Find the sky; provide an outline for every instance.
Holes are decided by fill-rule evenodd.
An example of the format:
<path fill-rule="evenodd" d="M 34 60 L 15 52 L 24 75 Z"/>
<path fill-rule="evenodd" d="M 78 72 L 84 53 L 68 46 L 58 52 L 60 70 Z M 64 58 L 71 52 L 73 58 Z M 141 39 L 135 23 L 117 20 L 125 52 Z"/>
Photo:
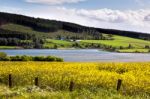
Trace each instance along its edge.
<path fill-rule="evenodd" d="M 75 23 L 82 25 L 93 27 L 104 28 L 114 29 L 125 30 L 141 32 L 148 33 L 150 34 L 150 0 L 0 0 L 0 12 L 6 12 L 20 14 L 29 16 L 42 18 L 54 20 L 65 21 Z"/>

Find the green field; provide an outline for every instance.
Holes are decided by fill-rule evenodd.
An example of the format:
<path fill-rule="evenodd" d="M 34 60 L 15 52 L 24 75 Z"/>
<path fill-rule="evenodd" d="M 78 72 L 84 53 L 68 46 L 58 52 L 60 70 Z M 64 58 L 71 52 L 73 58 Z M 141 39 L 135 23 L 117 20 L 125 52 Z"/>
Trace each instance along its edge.
<path fill-rule="evenodd" d="M 130 43 L 134 48 L 142 48 L 146 46 L 144 45 L 150 45 L 150 41 L 141 40 L 127 37 L 117 36 L 112 37 L 115 39 L 113 40 L 83 40 L 80 42 L 93 43 L 98 43 L 107 45 L 111 45 L 115 47 L 120 47 L 120 46 L 124 47 L 128 47 Z"/>
<path fill-rule="evenodd" d="M 120 93 L 114 90 L 110 89 L 99 88 L 91 90 L 84 89 L 78 90 L 72 91 L 74 92 L 64 91 L 56 91 L 52 89 L 49 87 L 46 88 L 48 89 L 44 89 L 34 86 L 20 87 L 16 87 L 11 89 L 6 86 L 0 86 L 0 99 L 149 99 L 145 97 L 150 97 L 145 95 L 141 96 L 143 95 L 137 95 L 133 96 L 120 94 Z M 8 97 L 10 98 L 5 98 Z"/>
<path fill-rule="evenodd" d="M 73 42 L 62 40 L 57 40 L 47 39 L 46 43 L 47 41 L 49 44 L 49 42 L 62 45 L 71 45 L 72 43 Z"/>
<path fill-rule="evenodd" d="M 73 42 L 63 40 L 59 40 L 47 39 L 45 45 L 44 43 L 44 47 L 49 48 L 54 48 L 52 47 L 56 46 L 60 48 L 70 48 L 72 46 Z"/>
<path fill-rule="evenodd" d="M 22 47 L 12 46 L 0 46 L 0 49 L 18 49 Z"/>
<path fill-rule="evenodd" d="M 123 53 L 145 53 L 150 52 L 150 50 L 148 49 L 121 49 L 123 50 L 118 50 L 118 52 Z"/>
<path fill-rule="evenodd" d="M 100 44 L 106 45 L 118 48 L 122 47 L 126 49 L 120 50 L 118 51 L 120 52 L 133 52 L 137 50 L 140 52 L 148 52 L 149 50 L 150 49 L 145 49 L 145 46 L 150 46 L 150 41 L 148 41 L 137 39 L 127 37 L 117 36 L 113 36 L 113 39 L 115 40 L 82 40 L 81 42 L 87 43 L 91 43 Z M 133 48 L 132 49 L 128 49 L 129 43 Z"/>

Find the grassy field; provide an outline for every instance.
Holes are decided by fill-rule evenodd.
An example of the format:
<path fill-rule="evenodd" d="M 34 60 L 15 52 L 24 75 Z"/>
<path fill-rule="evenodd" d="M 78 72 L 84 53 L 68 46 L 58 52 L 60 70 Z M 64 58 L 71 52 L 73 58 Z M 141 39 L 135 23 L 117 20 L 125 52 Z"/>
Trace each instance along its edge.
<path fill-rule="evenodd" d="M 128 47 L 130 43 L 134 48 L 142 48 L 146 46 L 144 45 L 150 45 L 150 41 L 141 40 L 127 37 L 117 36 L 112 37 L 115 39 L 113 40 L 83 40 L 80 42 L 93 43 L 98 43 L 107 45 L 111 45 L 115 47 L 120 47 L 120 46 L 124 47 Z"/>
<path fill-rule="evenodd" d="M 71 42 L 63 40 L 59 40 L 47 39 L 45 45 L 44 43 L 44 47 L 48 48 L 52 48 L 56 45 L 58 46 L 56 47 L 63 48 L 70 48 L 72 46 L 73 42 Z"/>
<path fill-rule="evenodd" d="M 118 50 L 118 52 L 123 53 L 136 53 L 134 52 L 139 53 L 145 53 L 150 52 L 150 49 L 123 49 L 125 50 L 121 49 L 123 50 Z"/>
<path fill-rule="evenodd" d="M 148 41 L 137 39 L 127 37 L 117 36 L 113 36 L 113 39 L 115 40 L 83 40 L 80 42 L 89 43 L 102 44 L 118 48 L 123 47 L 127 49 L 119 50 L 119 52 L 132 52 L 136 51 L 143 52 L 147 52 L 150 50 L 146 49 L 145 48 L 146 45 L 150 46 L 150 41 Z M 133 48 L 132 49 L 128 49 L 129 43 Z"/>
<path fill-rule="evenodd" d="M 84 89 L 78 90 L 72 91 L 74 92 L 64 91 L 60 91 L 52 90 L 51 88 L 47 87 L 47 89 L 43 89 L 38 87 L 32 86 L 21 87 L 17 87 L 10 89 L 8 87 L 4 86 L 0 86 L 0 99 L 147 99 L 150 97 L 146 95 L 148 94 L 142 95 L 132 95 L 134 96 L 129 95 L 125 95 L 121 94 L 118 92 L 114 90 L 110 89 L 98 88 L 91 90 Z"/>
<path fill-rule="evenodd" d="M 0 49 L 18 49 L 22 47 L 12 46 L 0 46 Z"/>
<path fill-rule="evenodd" d="M 0 81 L 1 85 L 0 92 L 0 97 L 4 98 L 7 97 L 11 97 L 15 99 L 25 98 L 32 97 L 34 99 L 43 99 L 42 97 L 46 97 L 44 99 L 100 99 L 149 99 L 150 97 L 150 63 L 64 63 L 58 63 L 38 62 L 0 62 Z M 9 89 L 5 87 L 8 83 L 8 74 L 12 74 L 13 82 L 13 88 Z M 118 79 L 122 79 L 123 82 L 121 88 L 119 92 L 116 91 L 116 87 Z M 73 81 L 75 85 L 73 90 L 75 90 L 73 92 L 69 92 L 69 85 L 70 81 Z M 33 87 L 34 83 L 34 79 L 35 77 L 39 77 L 39 87 Z"/>

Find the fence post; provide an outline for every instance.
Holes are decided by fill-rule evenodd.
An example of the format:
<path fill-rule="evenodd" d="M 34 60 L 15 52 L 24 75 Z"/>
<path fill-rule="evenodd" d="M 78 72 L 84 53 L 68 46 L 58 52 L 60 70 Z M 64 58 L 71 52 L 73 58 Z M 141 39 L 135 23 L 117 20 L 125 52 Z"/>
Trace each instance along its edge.
<path fill-rule="evenodd" d="M 72 92 L 74 87 L 74 82 L 72 81 L 70 82 L 69 91 Z"/>
<path fill-rule="evenodd" d="M 121 87 L 122 81 L 121 79 L 118 79 L 117 86 L 117 91 L 119 91 Z"/>
<path fill-rule="evenodd" d="M 8 79 L 9 88 L 12 88 L 12 75 L 10 73 Z"/>
<path fill-rule="evenodd" d="M 39 78 L 37 76 L 35 79 L 35 86 L 39 86 Z"/>

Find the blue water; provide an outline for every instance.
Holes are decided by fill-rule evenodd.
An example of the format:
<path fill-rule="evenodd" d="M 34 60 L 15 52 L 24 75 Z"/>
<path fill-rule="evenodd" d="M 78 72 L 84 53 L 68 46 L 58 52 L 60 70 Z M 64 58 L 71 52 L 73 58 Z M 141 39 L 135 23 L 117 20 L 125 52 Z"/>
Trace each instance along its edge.
<path fill-rule="evenodd" d="M 72 50 L 64 50 L 42 49 L 30 49 L 26 50 L 0 50 L 0 52 L 4 52 L 8 54 L 9 55 L 13 55 L 11 56 L 18 55 L 22 55 L 39 56 L 49 56 L 47 55 L 57 56 L 63 58 L 64 58 L 65 61 L 70 62 L 95 62 L 99 61 L 99 62 L 101 61 L 105 62 L 103 61 L 117 62 L 115 61 L 120 62 L 131 62 L 150 61 L 150 54 L 133 53 L 120 53 L 108 52 L 95 49 L 88 49 Z"/>

